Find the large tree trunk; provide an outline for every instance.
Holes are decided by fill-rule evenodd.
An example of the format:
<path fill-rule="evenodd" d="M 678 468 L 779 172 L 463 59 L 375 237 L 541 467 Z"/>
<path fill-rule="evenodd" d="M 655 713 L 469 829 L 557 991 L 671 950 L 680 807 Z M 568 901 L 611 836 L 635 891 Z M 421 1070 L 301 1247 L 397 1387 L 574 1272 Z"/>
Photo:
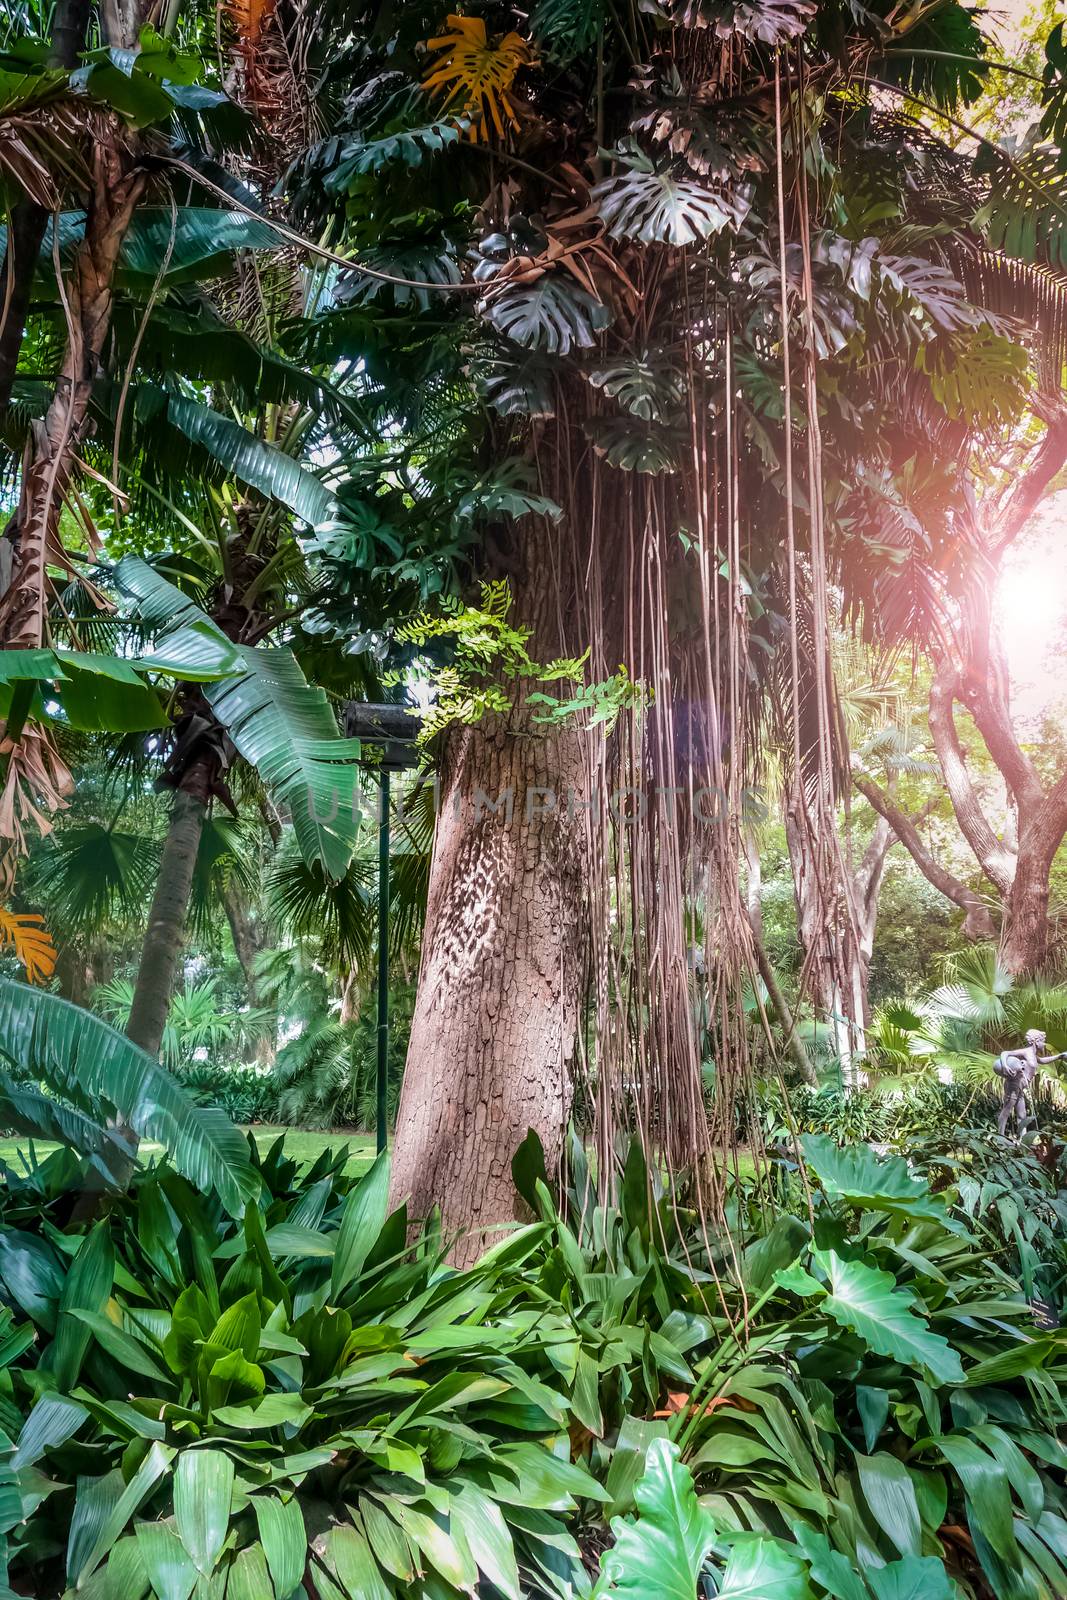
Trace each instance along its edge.
<path fill-rule="evenodd" d="M 446 1230 L 470 1229 L 455 1251 L 456 1260 L 469 1263 L 490 1241 L 483 1232 L 516 1217 L 510 1159 L 530 1128 L 540 1136 L 550 1168 L 558 1157 L 571 1099 L 570 1074 L 579 1028 L 582 988 L 582 888 L 580 828 L 570 804 L 585 797 L 585 763 L 578 733 L 538 735 L 516 717 L 460 731 L 451 737 L 436 834 L 419 983 L 396 1131 L 392 1189 L 394 1202 L 407 1198 L 413 1218 L 422 1218 L 438 1202 Z"/>
<path fill-rule="evenodd" d="M 469 1263 L 493 1238 L 484 1231 L 516 1219 L 516 1198 L 509 1165 L 517 1147 L 531 1128 L 540 1136 L 551 1171 L 559 1156 L 571 1101 L 571 1069 L 580 1027 L 586 918 L 583 890 L 583 806 L 588 798 L 587 756 L 582 734 L 572 727 L 544 731 L 519 704 L 512 711 L 451 732 L 446 738 L 418 988 L 396 1129 L 392 1181 L 392 1203 L 407 1199 L 412 1217 L 419 1220 L 440 1204 L 446 1231 L 468 1230 L 453 1252 L 456 1260 Z M 542 662 L 566 650 L 569 642 L 557 611 L 554 531 L 532 518 L 511 577 L 517 622 L 532 628 L 531 655 Z M 503 686 L 513 701 L 523 701 L 523 684 L 506 680 Z"/>
<path fill-rule="evenodd" d="M 144 941 L 132 1005 L 126 1031 L 129 1038 L 155 1057 L 159 1052 L 182 948 L 186 919 L 200 841 L 212 787 L 212 755 L 206 752 L 191 763 L 174 794 L 170 820 Z"/>

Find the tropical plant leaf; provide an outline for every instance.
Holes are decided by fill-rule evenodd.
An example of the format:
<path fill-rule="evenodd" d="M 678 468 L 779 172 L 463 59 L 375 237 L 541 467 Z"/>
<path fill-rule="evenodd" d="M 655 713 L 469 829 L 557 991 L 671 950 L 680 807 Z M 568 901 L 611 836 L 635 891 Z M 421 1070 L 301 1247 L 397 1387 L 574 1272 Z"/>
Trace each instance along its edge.
<path fill-rule="evenodd" d="M 215 1189 L 230 1211 L 239 1212 L 247 1199 L 258 1193 L 259 1181 L 249 1161 L 246 1140 L 223 1113 L 200 1107 L 156 1061 L 100 1019 L 57 996 L 0 979 L 0 1055 L 37 1080 L 73 1085 L 91 1101 L 112 1106 L 123 1122 L 139 1136 L 158 1141 L 168 1151 L 176 1167 L 201 1190 Z"/>
<path fill-rule="evenodd" d="M 700 1574 L 716 1538 L 715 1522 L 697 1499 L 691 1471 L 680 1461 L 677 1445 L 658 1437 L 649 1445 L 643 1474 L 634 1491 L 638 1514 L 636 1519 L 613 1519 L 614 1545 L 601 1559 L 601 1576 L 594 1592 L 595 1600 L 609 1595 L 643 1600 L 654 1594 L 661 1600 L 693 1600 Z"/>
<path fill-rule="evenodd" d="M 843 1197 L 856 1206 L 868 1209 L 893 1211 L 917 1217 L 925 1217 L 944 1222 L 946 1218 L 945 1202 L 931 1193 L 926 1179 L 912 1175 L 904 1158 L 896 1155 L 881 1159 L 868 1145 L 856 1145 L 840 1148 L 828 1135 L 804 1135 L 801 1141 L 806 1158 L 828 1195 Z"/>
<path fill-rule="evenodd" d="M 509 32 L 494 43 L 489 41 L 484 20 L 478 17 L 448 15 L 447 32 L 428 41 L 428 49 L 439 54 L 424 78 L 424 88 L 431 94 L 442 94 L 445 107 L 454 107 L 457 114 L 470 120 L 471 138 L 484 137 L 491 132 L 502 139 L 506 124 L 517 128 L 518 120 L 511 91 L 518 71 L 534 59 L 529 44 L 517 33 Z"/>
<path fill-rule="evenodd" d="M 678 432 L 659 423 L 617 418 L 594 418 L 585 423 L 584 430 L 599 454 L 605 457 L 610 465 L 626 471 L 634 471 L 650 475 L 675 472 L 678 468 Z"/>
<path fill-rule="evenodd" d="M 647 350 L 639 357 L 617 360 L 608 365 L 594 368 L 587 373 L 588 381 L 633 414 L 646 422 L 664 421 L 670 416 L 676 414 L 685 394 L 684 377 L 667 359 L 661 350 Z"/>
<path fill-rule="evenodd" d="M 231 418 L 192 398 L 171 395 L 166 400 L 166 422 L 210 457 L 222 474 L 284 505 L 312 527 L 330 522 L 339 515 L 339 508 L 333 496 L 316 477 L 283 451 L 259 439 Z"/>
<path fill-rule="evenodd" d="M 1063 168 L 1059 147 L 1035 142 L 1012 152 L 982 147 L 976 160 L 976 171 L 989 177 L 990 197 L 974 218 L 974 225 L 984 234 L 990 248 L 1029 262 L 1042 262 L 1057 268 L 1067 266 L 1067 172 Z"/>
<path fill-rule="evenodd" d="M 318 863 L 329 878 L 340 879 L 347 869 L 355 846 L 359 811 L 358 770 L 355 764 L 360 752 L 359 741 L 342 740 L 324 691 L 308 684 L 290 649 L 234 646 L 191 600 L 137 557 L 125 556 L 114 573 L 120 589 L 136 603 L 136 615 L 147 627 L 163 630 L 153 660 L 163 660 L 168 641 L 181 640 L 183 650 L 190 630 L 217 652 L 216 665 L 228 659 L 233 663 L 232 675 L 204 686 L 206 698 L 238 749 L 290 811 L 297 839 L 307 862 Z"/>
<path fill-rule="evenodd" d="M 50 978 L 55 969 L 58 956 L 53 940 L 45 925 L 44 917 L 37 913 L 16 913 L 0 907 L 0 946 L 9 946 L 25 970 L 27 981 L 32 984 L 42 984 Z"/>
<path fill-rule="evenodd" d="M 830 1278 L 830 1292 L 822 1307 L 841 1325 L 854 1331 L 873 1351 L 912 1366 L 926 1368 L 938 1383 L 962 1383 L 964 1375 L 959 1355 L 940 1334 L 932 1332 L 925 1321 L 913 1311 L 914 1297 L 907 1289 L 898 1288 L 894 1275 L 860 1261 L 847 1261 L 833 1251 L 813 1250 L 812 1257 Z"/>
<path fill-rule="evenodd" d="M 736 35 L 754 42 L 775 45 L 800 37 L 805 31 L 816 10 L 815 0 L 679 0 L 678 18 L 687 28 L 712 28 L 718 37 L 726 39 Z"/>
<path fill-rule="evenodd" d="M 797 1555 L 774 1538 L 754 1533 L 739 1535 L 733 1542 L 723 1578 L 718 1590 L 719 1600 L 813 1600 L 804 1565 Z"/>
<path fill-rule="evenodd" d="M 741 192 L 707 188 L 691 178 L 676 178 L 669 167 L 659 168 L 633 143 L 614 152 L 616 159 L 628 169 L 595 185 L 591 195 L 611 237 L 680 246 L 695 244 L 728 228 L 736 231 L 749 211 L 751 201 Z"/>
<path fill-rule="evenodd" d="M 608 327 L 612 319 L 609 308 L 561 273 L 546 273 L 532 283 L 507 283 L 501 287 L 494 287 L 483 304 L 483 314 L 497 330 L 520 345 L 555 355 L 567 355 L 574 349 L 591 349 L 596 345 L 598 334 Z"/>

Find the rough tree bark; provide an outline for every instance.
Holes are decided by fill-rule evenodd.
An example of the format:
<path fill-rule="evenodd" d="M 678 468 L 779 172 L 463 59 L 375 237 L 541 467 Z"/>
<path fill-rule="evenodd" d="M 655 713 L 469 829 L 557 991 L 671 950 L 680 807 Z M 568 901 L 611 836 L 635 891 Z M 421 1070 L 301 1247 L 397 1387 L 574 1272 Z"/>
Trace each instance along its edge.
<path fill-rule="evenodd" d="M 583 949 L 582 828 L 577 808 L 587 797 L 582 736 L 574 730 L 544 733 L 520 709 L 450 734 L 446 742 L 417 996 L 396 1130 L 391 1196 L 394 1205 L 406 1199 L 414 1220 L 441 1204 L 446 1231 L 467 1230 L 452 1254 L 459 1263 L 471 1262 L 492 1239 L 484 1231 L 515 1219 L 516 1199 L 509 1166 L 516 1148 L 531 1128 L 541 1137 L 550 1171 L 559 1154 L 570 1103 L 570 1071 L 580 1023 Z M 524 573 L 511 576 L 517 619 L 533 629 L 531 654 L 545 660 L 562 647 L 555 624 L 551 568 L 542 530 L 523 547 Z"/>

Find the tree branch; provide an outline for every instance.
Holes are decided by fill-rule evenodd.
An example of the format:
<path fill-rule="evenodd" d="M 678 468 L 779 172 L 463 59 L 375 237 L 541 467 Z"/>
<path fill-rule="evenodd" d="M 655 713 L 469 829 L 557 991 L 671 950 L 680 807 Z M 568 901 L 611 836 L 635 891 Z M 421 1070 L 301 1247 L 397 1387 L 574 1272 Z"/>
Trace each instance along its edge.
<path fill-rule="evenodd" d="M 991 937 L 994 931 L 991 914 L 980 896 L 938 863 L 920 836 L 913 820 L 899 807 L 871 780 L 860 775 L 853 775 L 853 782 L 855 787 L 889 825 L 928 881 L 948 899 L 966 912 L 969 934 L 976 939 Z"/>
<path fill-rule="evenodd" d="M 967 767 L 954 718 L 953 705 L 959 686 L 955 670 L 950 663 L 944 663 L 935 676 L 931 686 L 929 700 L 929 724 L 931 736 L 953 808 L 961 830 L 986 875 L 1003 896 L 1009 895 L 1014 874 L 1014 858 L 997 837 L 983 811 Z"/>

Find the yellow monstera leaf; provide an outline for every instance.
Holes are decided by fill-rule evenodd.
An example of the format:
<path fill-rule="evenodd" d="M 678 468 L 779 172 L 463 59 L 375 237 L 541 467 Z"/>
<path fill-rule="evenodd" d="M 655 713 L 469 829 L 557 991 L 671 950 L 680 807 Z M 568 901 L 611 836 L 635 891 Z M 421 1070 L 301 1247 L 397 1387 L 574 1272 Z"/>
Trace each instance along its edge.
<path fill-rule="evenodd" d="M 449 15 L 444 34 L 428 41 L 428 49 L 441 53 L 423 80 L 428 92 L 443 92 L 445 106 L 471 120 L 470 135 L 474 140 L 490 125 L 498 137 L 503 137 L 505 124 L 518 127 L 518 119 L 510 92 L 518 70 L 536 59 L 528 42 L 512 31 L 491 45 L 488 40 L 484 21 L 479 18 Z"/>

